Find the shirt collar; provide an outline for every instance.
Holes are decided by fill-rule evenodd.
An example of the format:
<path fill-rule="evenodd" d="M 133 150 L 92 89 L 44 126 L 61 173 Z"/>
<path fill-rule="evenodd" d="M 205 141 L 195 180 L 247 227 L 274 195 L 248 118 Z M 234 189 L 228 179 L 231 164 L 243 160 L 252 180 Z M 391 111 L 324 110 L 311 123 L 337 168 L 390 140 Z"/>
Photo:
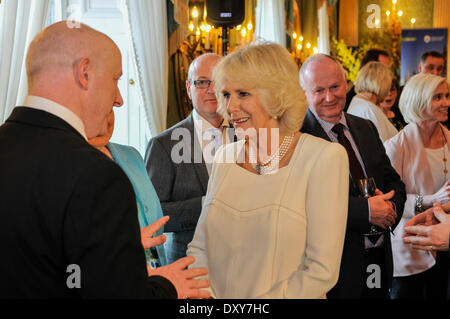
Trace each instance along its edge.
<path fill-rule="evenodd" d="M 69 124 L 87 140 L 84 125 L 80 118 L 74 113 L 66 107 L 48 99 L 36 96 L 28 96 L 24 102 L 23 106 L 44 111 L 54 115 L 63 120 Z"/>
<path fill-rule="evenodd" d="M 230 124 L 226 121 L 224 119 L 219 127 L 219 128 L 214 127 L 210 122 L 205 119 L 194 109 L 193 108 L 192 114 L 194 122 L 195 127 L 201 132 L 212 129 L 219 129 L 228 128 Z"/>
<path fill-rule="evenodd" d="M 311 107 L 309 108 L 316 118 L 319 123 L 327 134 L 331 134 L 330 133 L 332 129 L 337 123 L 334 123 L 326 121 L 320 118 L 317 114 Z M 341 114 L 341 117 L 338 123 L 339 123 L 343 124 L 346 129 L 349 129 L 347 124 L 346 117 L 345 118 L 343 111 Z"/>

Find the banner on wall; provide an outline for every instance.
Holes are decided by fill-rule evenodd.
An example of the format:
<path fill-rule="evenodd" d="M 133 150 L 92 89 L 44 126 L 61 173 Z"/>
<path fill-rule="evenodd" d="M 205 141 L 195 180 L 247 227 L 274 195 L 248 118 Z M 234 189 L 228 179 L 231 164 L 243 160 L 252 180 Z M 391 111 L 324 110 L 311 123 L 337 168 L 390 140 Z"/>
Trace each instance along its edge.
<path fill-rule="evenodd" d="M 418 67 L 421 57 L 425 52 L 436 51 L 444 55 L 445 65 L 443 75 L 445 77 L 447 73 L 447 53 L 448 29 L 441 28 L 437 29 L 406 29 L 402 30 L 401 57 L 401 86 L 412 76 L 418 73 Z"/>

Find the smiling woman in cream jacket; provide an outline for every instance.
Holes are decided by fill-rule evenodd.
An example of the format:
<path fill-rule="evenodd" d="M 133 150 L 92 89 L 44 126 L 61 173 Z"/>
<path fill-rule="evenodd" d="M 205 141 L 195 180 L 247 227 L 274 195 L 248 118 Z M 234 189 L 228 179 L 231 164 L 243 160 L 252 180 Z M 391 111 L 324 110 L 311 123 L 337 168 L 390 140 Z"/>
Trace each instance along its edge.
<path fill-rule="evenodd" d="M 400 102 L 400 109 L 405 119 L 409 124 L 397 135 L 385 142 L 386 152 L 406 187 L 407 197 L 402 218 L 392 238 L 392 243 L 394 262 L 394 277 L 391 298 L 445 298 L 447 286 L 448 264 L 448 252 L 437 253 L 437 260 L 434 252 L 417 250 L 410 245 L 403 242 L 404 226 L 410 219 L 423 210 L 432 206 L 434 202 L 446 203 L 450 200 L 449 165 L 450 154 L 449 147 L 450 133 L 440 122 L 446 121 L 448 117 L 449 97 L 449 86 L 445 79 L 434 75 L 420 74 L 411 78 L 404 87 Z"/>
<path fill-rule="evenodd" d="M 216 155 L 205 201 L 193 240 L 188 246 L 187 254 L 196 258 L 191 267 L 208 267 L 212 295 L 216 298 L 322 298 L 337 283 L 347 219 L 349 177 L 348 158 L 345 150 L 341 145 L 299 132 L 307 107 L 305 95 L 298 82 L 298 68 L 286 49 L 276 44 L 259 44 L 249 46 L 233 52 L 218 64 L 213 75 L 220 110 L 225 117 L 231 117 L 239 141 L 221 148 Z"/>

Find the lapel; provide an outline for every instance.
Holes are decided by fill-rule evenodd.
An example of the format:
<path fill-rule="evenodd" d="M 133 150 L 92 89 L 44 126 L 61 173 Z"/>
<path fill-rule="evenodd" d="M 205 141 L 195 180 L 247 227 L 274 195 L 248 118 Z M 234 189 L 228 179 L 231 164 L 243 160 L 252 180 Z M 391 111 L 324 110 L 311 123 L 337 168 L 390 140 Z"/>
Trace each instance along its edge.
<path fill-rule="evenodd" d="M 329 137 L 323 129 L 313 113 L 308 109 L 302 127 L 301 132 L 310 134 L 314 136 L 319 137 L 331 142 Z M 349 185 L 351 194 L 357 194 L 356 187 L 350 175 L 349 176 Z M 355 138 L 355 134 L 352 132 L 350 124 L 346 116 L 347 124 L 349 127 L 353 137 Z M 355 141 L 359 149 L 359 143 L 355 140 Z M 363 160 L 364 163 L 364 157 Z"/>
<path fill-rule="evenodd" d="M 377 152 L 374 153 L 373 148 L 374 147 L 373 142 L 367 139 L 368 135 L 364 134 L 368 129 L 366 121 L 355 121 L 353 117 L 348 115 L 347 113 L 344 113 L 346 117 L 348 127 L 357 147 L 362 160 L 367 177 L 372 177 L 376 180 L 377 187 L 381 187 L 383 185 L 378 185 L 380 183 L 380 179 L 378 177 L 378 172 L 376 170 L 372 160 Z M 350 177 L 350 190 L 354 195 L 359 193 L 353 180 Z"/>
<path fill-rule="evenodd" d="M 368 177 L 375 177 L 374 174 L 375 172 L 373 171 L 370 159 L 373 157 L 373 146 L 371 142 L 368 143 L 366 136 L 363 132 L 367 130 L 367 127 L 363 127 L 362 125 L 368 126 L 366 125 L 368 124 L 361 121 L 356 121 L 350 116 L 345 113 L 346 118 L 348 127 L 354 140 L 359 152 L 364 165 L 365 170 Z"/>
<path fill-rule="evenodd" d="M 305 117 L 301 131 L 301 132 L 310 134 L 314 136 L 319 137 L 326 140 L 331 142 L 331 141 L 326 133 L 312 112 L 308 109 Z"/>
<path fill-rule="evenodd" d="M 186 120 L 186 125 L 185 127 L 189 130 L 191 138 L 191 162 L 198 178 L 202 186 L 205 193 L 206 193 L 208 181 L 209 177 L 205 162 L 204 161 L 203 155 L 200 144 L 199 145 L 198 139 L 194 125 L 193 117 L 192 112 Z M 202 158 L 201 159 L 201 163 L 198 163 L 198 159 Z"/>

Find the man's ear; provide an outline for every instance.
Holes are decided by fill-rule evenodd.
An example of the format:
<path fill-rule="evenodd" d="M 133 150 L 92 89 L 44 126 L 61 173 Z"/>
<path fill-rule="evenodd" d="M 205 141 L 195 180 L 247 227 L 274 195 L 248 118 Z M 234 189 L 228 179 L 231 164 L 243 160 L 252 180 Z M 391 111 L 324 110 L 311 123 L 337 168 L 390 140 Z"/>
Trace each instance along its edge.
<path fill-rule="evenodd" d="M 90 59 L 88 58 L 83 58 L 81 59 L 75 63 L 74 68 L 74 74 L 76 83 L 78 83 L 80 87 L 86 90 L 89 88 L 89 84 L 90 64 Z"/>
<path fill-rule="evenodd" d="M 423 69 L 422 64 L 423 63 L 419 63 L 418 68 L 418 72 L 421 73 L 422 73 L 422 67 Z"/>
<path fill-rule="evenodd" d="M 188 96 L 192 101 L 191 90 L 190 92 L 191 84 L 189 80 L 186 80 L 186 87 Z"/>

